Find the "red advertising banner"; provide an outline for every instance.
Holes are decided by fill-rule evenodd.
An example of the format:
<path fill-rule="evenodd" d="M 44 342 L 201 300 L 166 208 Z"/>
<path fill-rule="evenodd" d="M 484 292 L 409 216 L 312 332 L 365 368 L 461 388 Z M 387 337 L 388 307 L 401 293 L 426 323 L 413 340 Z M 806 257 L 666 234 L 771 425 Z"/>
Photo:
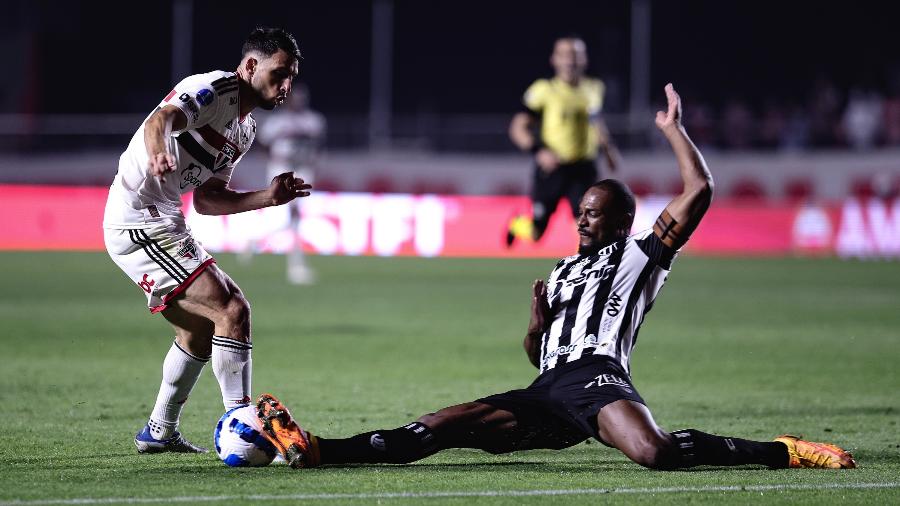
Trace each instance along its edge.
<path fill-rule="evenodd" d="M 194 213 L 189 196 L 185 200 L 186 216 L 196 238 L 212 252 L 237 252 L 249 248 L 265 252 L 287 252 L 300 237 L 305 251 L 326 255 L 433 256 L 474 257 L 559 257 L 573 253 L 578 240 L 570 209 L 563 201 L 539 244 L 519 242 L 508 250 L 504 241 L 507 221 L 516 214 L 528 212 L 530 205 L 525 197 L 475 196 L 452 196 L 321 192 L 295 203 L 302 217 L 298 231 L 289 229 L 289 209 L 285 206 L 228 216 L 205 216 Z M 686 249 L 689 253 L 723 255 L 835 255 L 860 258 L 900 258 L 900 200 L 851 200 L 820 205 L 802 205 L 783 202 L 749 202 L 716 200 Z M 0 185 L 0 250 L 104 250 L 101 226 L 107 188 Z M 666 196 L 639 199 L 634 231 L 649 227 L 668 201 Z"/>

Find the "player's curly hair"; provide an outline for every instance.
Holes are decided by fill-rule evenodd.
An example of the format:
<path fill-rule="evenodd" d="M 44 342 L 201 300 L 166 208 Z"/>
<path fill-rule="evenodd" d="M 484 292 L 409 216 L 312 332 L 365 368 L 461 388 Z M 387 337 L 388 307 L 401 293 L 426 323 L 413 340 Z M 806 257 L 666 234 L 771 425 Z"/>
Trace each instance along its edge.
<path fill-rule="evenodd" d="M 248 53 L 255 52 L 268 57 L 273 55 L 279 50 L 283 50 L 298 61 L 302 58 L 298 45 L 292 34 L 281 28 L 262 27 L 261 26 L 254 29 L 247 38 L 242 49 L 242 57 L 246 56 Z"/>

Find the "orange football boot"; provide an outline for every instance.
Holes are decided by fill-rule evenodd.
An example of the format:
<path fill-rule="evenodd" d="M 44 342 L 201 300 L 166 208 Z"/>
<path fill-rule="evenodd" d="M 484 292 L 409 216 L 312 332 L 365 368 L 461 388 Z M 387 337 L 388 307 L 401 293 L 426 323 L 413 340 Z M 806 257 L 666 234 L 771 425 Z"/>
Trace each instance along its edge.
<path fill-rule="evenodd" d="M 850 453 L 832 444 L 811 442 L 800 439 L 799 437 L 785 434 L 774 439 L 774 441 L 780 442 L 786 445 L 788 450 L 790 468 L 825 468 L 840 469 L 845 468 L 849 469 L 856 468 L 857 464 Z"/>
<path fill-rule="evenodd" d="M 317 439 L 299 426 L 292 417 L 288 409 L 274 396 L 266 393 L 261 395 L 257 401 L 257 415 L 263 425 L 263 434 L 278 450 L 292 468 L 306 468 L 319 466 L 320 458 Z"/>

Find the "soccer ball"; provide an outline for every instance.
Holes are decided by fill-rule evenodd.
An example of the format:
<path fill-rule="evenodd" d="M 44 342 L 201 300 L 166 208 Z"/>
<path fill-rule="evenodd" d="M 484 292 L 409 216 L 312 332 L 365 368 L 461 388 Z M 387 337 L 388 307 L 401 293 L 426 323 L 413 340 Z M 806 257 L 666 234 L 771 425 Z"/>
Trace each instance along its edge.
<path fill-rule="evenodd" d="M 220 459 L 227 465 L 233 467 L 259 467 L 268 465 L 275 459 L 277 451 L 273 444 L 262 435 L 262 422 L 258 419 L 255 406 L 239 406 L 226 412 L 217 423 L 214 433 L 215 449 Z"/>

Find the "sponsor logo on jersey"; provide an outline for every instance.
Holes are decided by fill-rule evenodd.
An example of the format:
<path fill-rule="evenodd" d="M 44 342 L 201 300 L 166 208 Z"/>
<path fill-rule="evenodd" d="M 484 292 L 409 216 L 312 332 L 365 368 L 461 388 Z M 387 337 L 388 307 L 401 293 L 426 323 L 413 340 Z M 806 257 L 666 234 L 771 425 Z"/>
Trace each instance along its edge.
<path fill-rule="evenodd" d="M 609 306 L 606 313 L 610 316 L 616 316 L 620 311 L 621 304 L 622 300 L 618 294 L 614 293 L 609 296 L 607 304 Z"/>
<path fill-rule="evenodd" d="M 184 103 L 191 113 L 192 119 L 195 123 L 199 118 L 199 109 L 197 105 L 191 96 L 187 93 L 183 93 L 179 96 L 179 100 Z"/>
<path fill-rule="evenodd" d="M 612 265 L 607 265 L 595 270 L 590 270 L 581 274 L 580 275 L 566 280 L 564 284 L 567 286 L 573 286 L 582 284 L 593 278 L 596 278 L 601 281 L 609 278 L 610 274 L 614 271 L 616 266 Z"/>
<path fill-rule="evenodd" d="M 202 167 L 192 162 L 189 166 L 182 170 L 182 180 L 180 184 L 180 188 L 183 189 L 189 185 L 198 186 L 203 183 L 199 178 L 202 171 Z"/>
<path fill-rule="evenodd" d="M 233 96 L 231 97 L 229 97 L 229 105 L 232 106 L 237 104 L 238 98 L 239 97 Z"/>
<path fill-rule="evenodd" d="M 197 102 L 202 106 L 207 106 L 212 103 L 214 99 L 214 95 L 212 91 L 205 88 L 198 91 L 196 97 L 197 95 Z"/>
<path fill-rule="evenodd" d="M 167 102 L 177 93 L 175 89 L 173 89 L 167 94 L 163 101 L 166 102 Z"/>
<path fill-rule="evenodd" d="M 628 393 L 632 393 L 633 391 L 629 383 L 620 377 L 614 374 L 602 374 L 595 377 L 592 381 L 585 385 L 585 389 L 595 386 L 599 387 L 606 386 L 612 386 L 620 388 Z"/>

